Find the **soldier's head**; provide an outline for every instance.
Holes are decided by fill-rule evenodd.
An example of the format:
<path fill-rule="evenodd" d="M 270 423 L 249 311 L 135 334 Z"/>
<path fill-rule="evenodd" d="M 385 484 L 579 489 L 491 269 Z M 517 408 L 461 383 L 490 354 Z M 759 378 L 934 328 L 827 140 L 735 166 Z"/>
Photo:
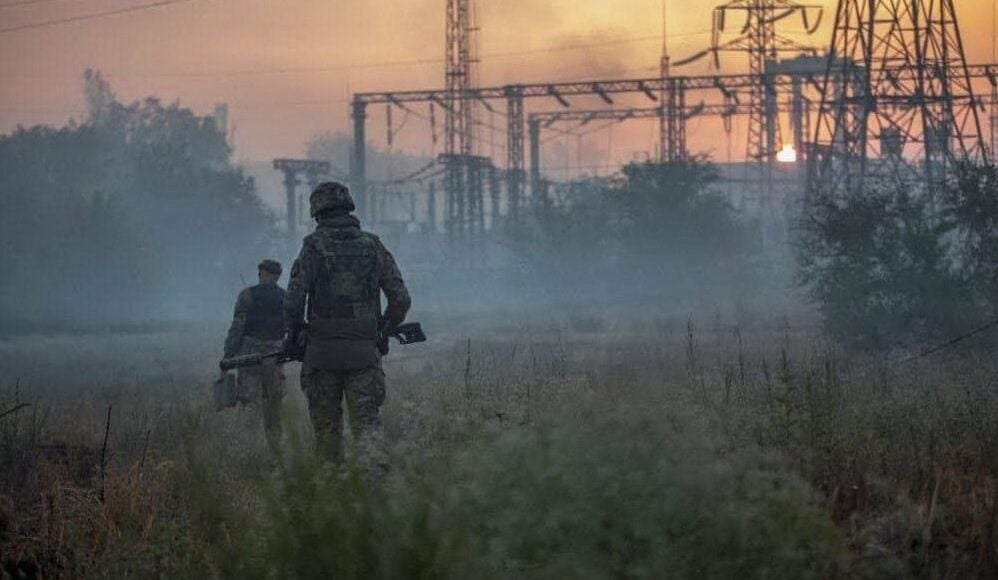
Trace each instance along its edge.
<path fill-rule="evenodd" d="M 315 188 L 310 197 L 310 212 L 312 217 L 316 219 L 326 216 L 347 215 L 355 210 L 355 204 L 348 188 L 343 184 L 336 182 L 325 182 L 320 184 Z"/>
<path fill-rule="evenodd" d="M 277 261 L 269 259 L 264 259 L 258 266 L 258 275 L 260 283 L 275 283 L 280 279 L 282 272 L 282 265 Z"/>

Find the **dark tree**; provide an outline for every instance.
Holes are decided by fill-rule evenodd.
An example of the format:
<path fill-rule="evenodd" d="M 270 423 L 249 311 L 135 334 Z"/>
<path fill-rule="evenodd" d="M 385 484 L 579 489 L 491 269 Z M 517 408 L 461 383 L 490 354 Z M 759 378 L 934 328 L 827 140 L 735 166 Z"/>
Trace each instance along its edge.
<path fill-rule="evenodd" d="M 842 342 L 859 347 L 881 348 L 897 344 L 914 344 L 951 337 L 976 326 L 988 315 L 994 316 L 998 299 L 998 180 L 994 166 L 961 163 L 945 184 L 933 189 L 913 189 L 905 187 L 870 187 L 838 198 L 820 194 L 813 199 L 801 227 L 800 280 L 822 313 L 828 331 Z"/>
<path fill-rule="evenodd" d="M 745 227 L 736 218 L 730 205 L 714 188 L 718 178 L 715 168 L 703 158 L 672 164 L 639 163 L 625 166 L 621 178 L 578 182 L 556 203 L 539 203 L 529 211 L 523 227 L 507 231 L 507 237 L 527 268 L 528 277 L 554 292 L 580 294 L 599 299 L 636 300 L 667 303 L 679 309 L 720 299 L 738 298 L 733 292 L 747 283 L 749 259 L 753 251 Z"/>
<path fill-rule="evenodd" d="M 52 323 L 93 323 L 204 317 L 218 309 L 217 316 L 224 317 L 240 272 L 251 270 L 252 263 L 271 251 L 273 219 L 256 196 L 253 181 L 230 163 L 231 150 L 212 117 L 201 117 L 177 104 L 165 105 L 154 98 L 129 105 L 118 103 L 99 73 L 87 72 L 84 91 L 90 115 L 84 122 L 60 128 L 34 127 L 0 137 L 0 228 L 3 239 L 0 262 L 4 276 L 0 281 L 0 319 Z"/>

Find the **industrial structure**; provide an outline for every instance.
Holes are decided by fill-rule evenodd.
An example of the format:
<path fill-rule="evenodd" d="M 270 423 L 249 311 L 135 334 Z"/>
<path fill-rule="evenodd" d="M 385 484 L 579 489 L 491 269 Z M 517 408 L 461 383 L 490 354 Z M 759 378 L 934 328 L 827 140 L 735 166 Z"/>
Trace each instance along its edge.
<path fill-rule="evenodd" d="M 771 193 L 772 171 L 777 152 L 782 144 L 777 116 L 778 98 L 777 88 L 770 81 L 772 73 L 778 72 L 780 54 L 817 55 L 815 47 L 798 43 L 777 31 L 777 23 L 799 15 L 807 35 L 815 34 L 824 11 L 821 6 L 799 4 L 789 0 L 734 0 L 715 8 L 710 51 L 719 69 L 720 65 L 719 53 L 724 52 L 744 53 L 748 56 L 749 74 L 760 80 L 748 90 L 748 132 L 746 160 L 752 162 L 757 170 L 763 198 L 768 199 Z M 743 14 L 744 23 L 739 35 L 730 40 L 722 41 L 730 14 Z M 798 84 L 794 89 L 798 104 L 801 97 Z M 795 146 L 799 147 L 802 143 L 797 139 Z"/>
<path fill-rule="evenodd" d="M 476 102 L 461 97 L 476 86 L 477 49 L 476 0 L 446 0 L 446 38 L 445 63 L 446 96 L 440 103 L 446 111 L 444 132 L 445 150 L 441 160 L 445 168 L 445 189 L 448 232 L 455 240 L 466 244 L 484 229 L 483 176 L 491 170 L 491 160 L 475 156 L 475 142 Z"/>
<path fill-rule="evenodd" d="M 273 159 L 273 168 L 283 173 L 286 198 L 286 225 L 289 242 L 293 249 L 298 242 L 297 235 L 297 226 L 304 221 L 301 213 L 305 205 L 304 200 L 300 199 L 297 190 L 299 185 L 306 184 L 310 190 L 315 188 L 324 176 L 328 175 L 331 168 L 330 163 L 323 161 L 300 159 Z"/>
<path fill-rule="evenodd" d="M 573 107 L 571 99 L 575 97 L 595 97 L 611 106 L 616 95 L 643 95 L 651 104 L 659 103 L 661 92 L 676 96 L 678 102 L 687 103 L 693 93 L 731 104 L 742 103 L 747 92 L 754 90 L 762 80 L 753 75 L 732 75 L 674 76 L 665 79 L 654 77 L 650 78 L 526 84 L 466 89 L 457 98 L 487 104 L 505 102 L 507 156 L 506 177 L 507 215 L 515 217 L 523 200 L 518 194 L 522 191 L 525 162 L 524 156 L 526 131 L 525 101 L 549 102 L 567 110 Z M 354 157 L 350 175 L 356 190 L 363 192 L 366 179 L 365 143 L 367 110 L 369 106 L 379 104 L 401 106 L 440 104 L 450 97 L 447 90 L 433 90 L 365 93 L 354 94 L 352 103 L 354 130 Z M 767 73 L 766 80 L 779 90 L 788 92 L 795 86 L 820 87 L 824 73 L 814 72 Z M 677 108 L 670 123 L 677 127 L 677 150 L 685 150 L 685 118 Z"/>
<path fill-rule="evenodd" d="M 723 119 L 726 132 L 731 130 L 730 120 L 737 116 L 749 116 L 754 104 L 739 102 L 729 97 L 722 103 L 708 104 L 704 102 L 685 106 L 680 110 L 665 114 L 662 106 L 640 108 L 634 107 L 610 109 L 569 109 L 531 113 L 528 117 L 528 123 L 531 192 L 537 195 L 544 195 L 545 187 L 542 171 L 542 131 L 565 122 L 580 128 L 596 121 L 609 121 L 617 123 L 634 120 L 666 117 L 672 126 L 681 128 L 675 135 L 685 137 L 685 127 L 691 119 L 702 117 L 717 117 Z M 789 74 L 794 98 L 788 103 L 776 103 L 771 109 L 774 115 L 780 113 L 789 114 L 792 127 L 806 127 L 807 119 L 812 111 L 810 102 L 805 102 L 801 88 L 806 74 Z M 669 162 L 679 162 L 686 158 L 686 143 L 684 138 L 677 138 L 677 151 L 683 154 L 671 157 Z M 804 129 L 799 134 L 795 131 L 794 150 L 802 148 Z M 802 164 L 804 157 L 794 158 L 793 163 Z"/>
<path fill-rule="evenodd" d="M 757 202 L 752 210 L 764 216 L 774 213 L 765 204 L 779 195 L 803 197 L 805 190 L 855 188 L 871 175 L 926 182 L 938 179 L 958 156 L 982 157 L 994 149 L 983 141 L 979 116 L 986 105 L 998 102 L 997 66 L 967 64 L 952 0 L 839 0 L 828 53 L 794 41 L 777 30 L 783 21 L 799 18 L 807 35 L 816 34 L 823 16 L 822 7 L 785 0 L 732 0 L 714 9 L 710 46 L 688 58 L 672 60 L 666 40 L 666 14 L 663 9 L 663 40 L 657 77 L 479 86 L 477 71 L 477 13 L 474 0 L 446 0 L 445 84 L 442 89 L 356 93 L 350 102 L 353 136 L 349 179 L 360 211 L 367 219 L 388 216 L 371 197 L 397 194 L 420 195 L 423 209 L 397 212 L 422 221 L 420 231 L 444 233 L 446 240 L 463 248 L 474 248 L 491 228 L 519 223 L 527 202 L 545 202 L 547 188 L 540 146 L 542 131 L 581 127 L 597 119 L 613 123 L 642 119 L 658 120 L 658 162 L 675 163 L 689 158 L 688 123 L 693 119 L 716 117 L 730 134 L 733 118 L 746 120 L 744 189 L 754 189 Z M 376 185 L 367 174 L 368 120 L 373 106 L 385 106 L 389 144 L 393 137 L 392 110 L 400 109 L 428 120 L 435 144 L 437 111 L 444 110 L 443 149 L 424 169 L 404 178 Z M 705 57 L 720 67 L 722 54 L 732 51 L 748 56 L 748 74 L 675 75 L 678 68 Z M 504 160 L 485 154 L 475 129 L 486 126 L 477 116 L 482 113 L 505 118 Z M 802 181 L 773 194 L 773 166 L 779 161 L 791 164 Z M 989 104 L 975 94 L 986 80 L 991 85 Z M 993 106 L 990 112 L 992 140 L 998 132 L 998 117 Z M 286 173 L 286 184 L 298 179 Z M 785 138 L 781 125 L 790 129 Z"/>
<path fill-rule="evenodd" d="M 988 154 L 979 116 L 984 103 L 974 95 L 973 79 L 983 74 L 995 85 L 994 71 L 989 66 L 982 70 L 967 63 L 953 0 L 840 0 L 830 50 L 828 70 L 824 80 L 815 141 L 810 152 L 812 168 L 808 186 L 811 191 L 842 192 L 862 188 L 868 179 L 886 179 L 909 184 L 933 184 L 943 179 L 948 168 L 959 158 L 981 159 Z"/>

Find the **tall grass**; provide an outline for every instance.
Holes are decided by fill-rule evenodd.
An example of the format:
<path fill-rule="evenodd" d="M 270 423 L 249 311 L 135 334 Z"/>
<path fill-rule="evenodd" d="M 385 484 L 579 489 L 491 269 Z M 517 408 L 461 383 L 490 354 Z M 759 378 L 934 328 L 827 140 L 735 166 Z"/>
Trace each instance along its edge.
<path fill-rule="evenodd" d="M 175 345 L 171 337 L 143 337 L 124 364 L 92 341 L 80 354 L 62 345 L 57 365 L 32 365 L 30 344 L 0 345 L 1 382 L 23 375 L 19 397 L 31 406 L 0 420 L 0 562 L 9 572 L 40 567 L 48 577 L 214 576 L 227 577 L 463 578 L 468 577 L 589 578 L 994 577 L 998 518 L 998 398 L 994 393 L 995 363 L 971 350 L 902 365 L 840 354 L 806 329 L 784 321 L 740 327 L 715 315 L 712 319 L 623 321 L 609 317 L 475 328 L 445 326 L 434 345 L 393 352 L 384 418 L 392 455 L 392 472 L 383 486 L 369 486 L 358 473 L 315 464 L 308 452 L 308 429 L 291 429 L 286 470 L 276 470 L 255 417 L 243 411 L 208 412 L 209 362 L 202 362 L 213 335 Z M 287 407 L 289 425 L 302 424 L 303 400 L 292 388 Z M 101 484 L 100 455 L 108 406 L 112 409 L 106 474 Z M 89 372 L 73 373 L 82 357 Z"/>
<path fill-rule="evenodd" d="M 688 419 L 668 420 L 663 414 L 616 410 L 606 414 L 594 408 L 590 423 L 547 419 L 528 429 L 492 429 L 473 438 L 473 443 L 458 452 L 423 451 L 399 459 L 393 479 L 386 489 L 372 488 L 349 472 L 334 477 L 308 469 L 297 469 L 270 500 L 269 528 L 264 535 L 268 565 L 259 576 L 365 578 L 613 578 L 726 578 L 829 577 L 844 569 L 845 553 L 834 525 L 824 516 L 807 485 L 785 471 L 777 460 L 755 451 L 726 452 Z"/>

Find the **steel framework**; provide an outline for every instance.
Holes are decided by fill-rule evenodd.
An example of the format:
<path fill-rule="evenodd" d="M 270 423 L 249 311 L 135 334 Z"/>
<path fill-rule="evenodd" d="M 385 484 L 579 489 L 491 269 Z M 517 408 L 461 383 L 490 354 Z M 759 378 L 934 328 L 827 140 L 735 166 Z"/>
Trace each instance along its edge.
<path fill-rule="evenodd" d="M 730 101 L 741 104 L 744 93 L 764 83 L 780 92 L 809 89 L 820 95 L 826 88 L 826 71 L 819 72 L 805 69 L 791 72 L 771 71 L 759 76 L 747 74 L 687 76 L 673 76 L 667 79 L 645 78 L 526 84 L 472 88 L 455 95 L 455 100 L 487 102 L 505 101 L 510 111 L 507 124 L 507 168 L 520 168 L 520 173 L 510 172 L 512 176 L 521 175 L 525 165 L 523 157 L 526 130 L 524 115 L 518 114 L 526 100 L 552 100 L 565 109 L 571 109 L 570 97 L 597 97 L 612 106 L 615 94 L 641 94 L 654 103 L 659 103 L 659 93 L 675 88 L 675 94 L 697 92 L 718 94 Z M 354 146 L 351 167 L 351 180 L 359 198 L 363 196 L 366 179 L 366 159 L 363 144 L 366 137 L 367 106 L 377 104 L 406 104 L 431 103 L 447 108 L 448 89 L 424 90 L 356 93 L 352 101 Z M 905 66 L 893 66 L 876 71 L 878 75 L 890 78 L 899 83 L 915 83 L 919 73 Z M 995 79 L 998 75 L 998 64 L 967 65 L 966 70 L 968 79 Z M 852 102 L 842 99 L 836 100 L 830 91 L 819 104 L 826 117 L 837 102 Z M 507 183 L 507 189 L 522 191 L 522 185 L 511 186 Z M 834 87 L 837 83 L 831 82 L 827 87 Z"/>
<path fill-rule="evenodd" d="M 583 126 L 595 121 L 605 121 L 622 122 L 634 119 L 660 118 L 664 113 L 662 107 L 639 108 L 546 111 L 530 114 L 528 118 L 529 149 L 531 161 L 531 191 L 540 194 L 544 192 L 541 157 L 541 130 L 559 123 L 574 123 Z M 750 116 L 752 104 L 728 98 L 724 103 L 701 103 L 691 106 L 687 106 L 673 114 L 675 126 L 680 127 L 678 131 L 685 137 L 685 127 L 688 120 L 698 117 L 717 117 L 728 119 L 737 116 Z M 786 103 L 779 103 L 775 108 L 775 113 L 789 113 L 795 126 L 802 125 L 810 112 L 808 104 L 792 100 Z M 686 145 L 684 141 L 680 144 L 681 150 L 686 151 Z"/>
<path fill-rule="evenodd" d="M 659 161 L 664 162 L 673 162 L 685 157 L 685 134 L 680 133 L 681 128 L 678 122 L 678 113 L 681 96 L 663 89 L 660 93 L 660 101 L 662 105 L 658 108 L 659 140 Z M 671 59 L 668 48 L 668 0 L 662 0 L 662 42 L 659 73 L 665 87 L 672 86 L 665 82 L 671 75 Z"/>
<path fill-rule="evenodd" d="M 445 53 L 446 65 L 445 76 L 447 90 L 445 124 L 445 155 L 472 155 L 474 151 L 474 121 L 473 116 L 474 102 L 462 100 L 458 95 L 472 88 L 475 83 L 475 50 L 472 0 L 447 0 L 446 17 L 446 49 Z"/>
<path fill-rule="evenodd" d="M 516 219 L 523 201 L 526 187 L 525 138 L 528 132 L 525 108 L 527 102 L 550 102 L 566 113 L 576 113 L 571 100 L 576 97 L 595 97 L 612 106 L 615 95 L 630 94 L 643 95 L 653 105 L 650 109 L 657 112 L 663 105 L 660 100 L 661 93 L 676 95 L 682 114 L 672 113 L 677 151 L 685 151 L 685 120 L 691 108 L 685 104 L 693 92 L 707 99 L 721 100 L 721 104 L 706 105 L 716 110 L 735 107 L 743 116 L 751 105 L 747 94 L 761 86 L 771 87 L 779 95 L 790 94 L 791 117 L 798 151 L 806 154 L 810 170 L 814 156 L 821 152 L 821 146 L 805 145 L 803 138 L 811 116 L 805 112 L 811 105 L 823 111 L 826 117 L 844 103 L 854 105 L 857 99 L 844 97 L 833 89 L 843 84 L 835 81 L 842 73 L 836 73 L 829 77 L 827 67 L 802 62 L 791 66 L 772 66 L 762 75 L 740 74 L 728 75 L 676 76 L 665 78 L 645 78 L 526 84 L 469 88 L 455 94 L 446 89 L 358 93 L 353 96 L 354 145 L 350 173 L 359 208 L 365 208 L 367 187 L 365 147 L 367 108 L 375 104 L 391 104 L 397 106 L 424 103 L 446 108 L 450 97 L 459 102 L 474 101 L 486 106 L 496 102 L 505 102 L 507 113 L 507 153 L 504 190 L 506 195 L 505 214 L 509 219 Z M 870 73 L 903 85 L 916 85 L 926 73 L 886 60 Z M 452 213 L 449 206 L 445 213 L 444 231 L 473 227 L 461 224 L 480 224 L 484 222 L 479 214 Z M 495 224 L 500 212 L 495 180 L 501 173 L 493 167 L 490 180 L 474 179 L 470 187 L 483 188 L 487 182 L 491 200 L 491 224 Z M 994 84 L 998 70 L 998 64 L 966 65 L 966 87 L 974 79 L 988 79 Z M 532 191 L 537 192 L 536 173 L 532 169 L 529 182 Z M 539 158 L 532 149 L 530 153 L 531 168 L 539 166 Z M 955 98 L 969 107 L 973 100 L 970 96 Z M 775 100 L 772 114 L 786 105 Z M 530 125 L 529 132 L 539 131 L 539 125 Z M 476 211 L 481 211 L 484 203 L 475 203 Z M 805 99 L 804 92 L 815 97 Z"/>
<path fill-rule="evenodd" d="M 839 0 L 828 67 L 812 154 L 810 159 L 809 190 L 835 193 L 859 190 L 867 181 L 888 179 L 899 183 L 938 183 L 956 158 L 987 155 L 978 112 L 981 103 L 973 92 L 972 79 L 983 74 L 994 84 L 993 68 L 967 65 L 953 0 Z"/>
<path fill-rule="evenodd" d="M 445 183 L 446 225 L 447 233 L 453 238 L 465 238 L 473 236 L 474 226 L 482 221 L 483 192 L 479 176 L 481 164 L 474 154 L 475 126 L 475 102 L 460 97 L 476 85 L 476 76 L 475 7 L 474 0 L 447 0 L 446 15 L 446 42 L 445 61 L 446 97 L 441 103 L 445 110 L 445 123 L 444 130 L 445 150 L 441 160 L 445 167 Z"/>
<path fill-rule="evenodd" d="M 303 183 L 300 177 L 304 177 L 304 183 L 310 188 L 315 188 L 319 183 L 322 177 L 329 174 L 331 170 L 330 162 L 301 159 L 287 159 L 281 158 L 273 160 L 273 169 L 283 172 L 284 178 L 283 182 L 286 192 L 286 225 L 288 237 L 293 249 L 297 242 L 297 224 L 302 221 L 300 214 L 300 209 L 305 203 L 298 204 L 297 187 Z"/>
<path fill-rule="evenodd" d="M 518 219 L 524 193 L 525 172 L 523 151 L 524 141 L 524 107 L 522 87 L 518 86 L 511 86 L 504 89 L 507 102 L 507 159 L 508 213 L 514 221 Z"/>
<path fill-rule="evenodd" d="M 799 13 L 808 34 L 813 34 L 820 23 L 822 7 L 815 5 L 806 5 L 788 0 L 734 0 L 714 9 L 712 40 L 710 50 L 719 67 L 719 52 L 738 52 L 748 54 L 749 74 L 765 81 L 769 65 L 776 62 L 780 53 L 789 52 L 811 54 L 817 53 L 814 48 L 796 42 L 776 31 L 777 23 Z M 760 82 L 750 89 L 747 159 L 754 160 L 767 168 L 772 161 L 779 146 L 779 125 L 775 117 L 776 89 L 770 83 Z M 725 30 L 729 12 L 744 13 L 744 26 L 736 38 L 721 43 L 721 37 Z M 818 18 L 812 23 L 810 17 L 810 10 L 818 11 Z"/>

